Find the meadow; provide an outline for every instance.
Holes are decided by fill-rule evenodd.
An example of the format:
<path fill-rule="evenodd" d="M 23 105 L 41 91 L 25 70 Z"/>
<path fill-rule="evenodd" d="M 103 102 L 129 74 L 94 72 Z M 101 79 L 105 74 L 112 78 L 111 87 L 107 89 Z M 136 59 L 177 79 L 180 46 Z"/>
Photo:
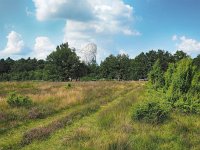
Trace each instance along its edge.
<path fill-rule="evenodd" d="M 4 82 L 0 83 L 0 150 L 16 149 L 31 150 L 39 149 L 40 150 L 69 150 L 140 150 L 153 150 L 157 149 L 164 150 L 200 150 L 200 116 L 196 114 L 184 114 L 177 111 L 171 112 L 168 120 L 161 124 L 153 124 L 137 121 L 132 119 L 132 115 L 134 106 L 145 101 L 149 98 L 147 90 L 146 82 L 139 82 L 133 81 L 129 82 L 105 81 L 97 81 L 93 82 L 73 82 L 69 83 L 63 82 Z M 28 96 L 32 101 L 31 105 L 24 107 L 12 107 L 7 102 L 10 92 L 14 92 L 22 96 Z M 157 97 L 151 96 L 152 99 L 156 99 L 160 96 Z"/>

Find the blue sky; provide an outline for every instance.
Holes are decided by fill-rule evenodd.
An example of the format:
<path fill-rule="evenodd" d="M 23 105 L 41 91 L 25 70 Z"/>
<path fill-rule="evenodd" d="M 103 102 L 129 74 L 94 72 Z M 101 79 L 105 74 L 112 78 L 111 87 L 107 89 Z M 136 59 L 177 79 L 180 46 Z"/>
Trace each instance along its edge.
<path fill-rule="evenodd" d="M 98 62 L 110 54 L 127 53 L 131 58 L 143 51 L 147 51 L 153 49 L 163 49 L 172 52 L 176 51 L 177 49 L 182 50 L 193 56 L 195 56 L 200 53 L 200 0 L 59 0 L 16 0 L 0 0 L 0 58 L 5 58 L 9 56 L 16 59 L 23 57 L 28 57 L 45 58 L 49 53 L 55 49 L 56 45 L 60 44 L 64 42 L 69 42 L 69 46 L 81 49 L 87 44 L 92 42 L 97 44 L 98 49 L 97 56 Z"/>

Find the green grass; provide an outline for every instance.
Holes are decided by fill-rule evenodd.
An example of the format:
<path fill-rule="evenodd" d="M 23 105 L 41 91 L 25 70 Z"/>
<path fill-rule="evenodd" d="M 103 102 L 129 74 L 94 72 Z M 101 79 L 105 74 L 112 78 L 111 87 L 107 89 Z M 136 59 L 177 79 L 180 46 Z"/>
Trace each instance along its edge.
<path fill-rule="evenodd" d="M 22 82 L 20 83 L 0 83 L 4 94 L 0 95 L 0 115 L 11 114 L 15 114 L 16 118 L 12 119 L 5 118 L 0 121 L 0 127 L 6 129 L 0 135 L 0 150 L 9 149 L 16 149 L 33 150 L 37 149 L 44 150 L 48 149 L 53 150 L 61 149 L 66 150 L 119 150 L 150 150 L 154 149 L 179 150 L 200 150 L 200 116 L 196 115 L 184 115 L 178 112 L 171 112 L 168 120 L 161 124 L 151 124 L 132 120 L 132 114 L 134 106 L 146 100 L 147 95 L 145 91 L 145 84 L 142 82 L 83 82 L 71 83 L 71 88 L 66 88 L 67 83 L 58 83 Z M 29 110 L 25 108 L 13 108 L 8 106 L 5 101 L 8 92 L 13 90 L 25 96 L 30 96 L 36 104 L 33 108 L 37 108 L 40 113 L 51 107 L 55 109 L 41 118 L 28 118 Z M 42 110 L 41 106 L 46 109 Z"/>

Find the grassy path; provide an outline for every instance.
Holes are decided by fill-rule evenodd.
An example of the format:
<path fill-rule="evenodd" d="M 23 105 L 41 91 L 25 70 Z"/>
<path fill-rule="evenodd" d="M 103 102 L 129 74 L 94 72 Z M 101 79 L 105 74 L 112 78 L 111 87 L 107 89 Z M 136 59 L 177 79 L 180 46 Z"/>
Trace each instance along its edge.
<path fill-rule="evenodd" d="M 5 134 L 0 136 L 0 149 L 16 149 L 15 145 L 19 145 L 20 141 L 21 142 L 23 135 L 25 132 L 34 128 L 38 128 L 46 126 L 66 116 L 67 116 L 75 111 L 80 111 L 85 108 L 84 107 L 90 104 L 90 103 L 87 103 L 80 106 L 76 106 L 66 110 L 61 111 L 61 112 L 51 116 L 45 119 L 38 120 L 32 121 L 34 122 L 29 122 L 23 125 L 16 129 L 14 129 Z M 95 100 L 92 102 L 91 103 L 94 103 L 99 102 L 99 105 L 105 105 L 106 103 L 116 99 L 117 96 L 122 95 L 130 90 L 132 88 L 128 88 L 124 91 L 118 91 L 112 96 L 107 96 L 102 98 L 104 99 L 100 100 Z"/>
<path fill-rule="evenodd" d="M 120 128 L 120 125 L 123 125 L 123 123 L 126 123 L 127 111 L 128 113 L 132 105 L 139 97 L 141 87 L 136 87 L 131 90 L 132 91 L 127 91 L 125 94 L 121 95 L 114 99 L 112 101 L 105 105 L 101 105 L 100 109 L 96 112 L 89 115 L 77 121 L 71 125 L 57 131 L 53 134 L 47 139 L 43 141 L 36 141 L 29 145 L 24 147 L 23 149 L 53 149 L 85 149 L 85 146 L 81 146 L 87 143 L 91 143 L 95 144 L 93 146 L 98 146 L 94 142 L 95 141 L 100 141 L 104 144 L 105 144 L 105 140 L 104 142 L 101 141 L 102 139 L 105 135 L 109 137 L 104 138 L 106 140 L 110 138 L 108 135 L 109 133 L 112 137 L 112 135 L 109 130 L 110 130 L 109 124 L 114 125 L 114 121 L 110 115 L 118 114 L 122 122 L 115 122 L 117 123 L 116 128 Z M 104 145 L 99 145 L 100 150 L 101 149 L 105 149 Z M 87 142 L 85 140 L 86 138 Z M 113 132 L 116 133 L 118 132 Z"/>
<path fill-rule="evenodd" d="M 199 150 L 200 148 L 200 116 L 193 114 L 182 114 L 178 112 L 172 112 L 169 120 L 162 124 L 157 125 L 140 122 L 132 120 L 132 107 L 146 100 L 146 98 L 155 99 L 155 97 L 147 97 L 144 84 L 141 82 L 122 82 L 112 83 L 108 82 L 104 83 L 96 83 L 95 87 L 93 82 L 86 86 L 83 82 L 81 88 L 91 85 L 93 86 L 87 92 L 86 100 L 82 104 L 74 105 L 71 107 L 58 112 L 44 119 L 38 120 L 32 120 L 17 128 L 10 130 L 4 134 L 0 135 L 0 150 L 7 149 L 14 149 L 33 150 L 37 149 L 42 150 L 109 150 L 148 150 L 152 149 L 159 150 Z"/>
<path fill-rule="evenodd" d="M 18 128 L 13 129 L 8 132 L 7 133 L 0 136 L 0 149 L 5 147 L 9 147 L 10 144 L 11 146 L 15 143 L 19 143 L 22 137 L 23 133 L 32 128 L 37 127 L 48 125 L 50 123 L 56 120 L 65 116 L 70 113 L 79 108 L 81 108 L 81 106 L 77 106 L 66 110 L 61 111 L 61 112 L 50 116 L 44 119 L 38 119 L 34 121 L 31 121 L 23 125 Z"/>

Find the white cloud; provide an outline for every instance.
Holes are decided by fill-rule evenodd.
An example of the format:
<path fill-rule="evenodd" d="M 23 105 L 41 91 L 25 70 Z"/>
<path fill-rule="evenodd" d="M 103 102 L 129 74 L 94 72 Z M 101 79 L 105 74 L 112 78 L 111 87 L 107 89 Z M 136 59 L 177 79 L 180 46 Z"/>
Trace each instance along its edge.
<path fill-rule="evenodd" d="M 178 47 L 180 50 L 184 50 L 186 52 L 191 52 L 189 53 L 194 52 L 200 52 L 200 41 L 198 41 L 194 39 L 186 38 L 185 36 L 181 36 L 183 37 L 180 37 L 181 43 L 179 43 Z"/>
<path fill-rule="evenodd" d="M 103 33 L 108 35 L 112 34 L 135 35 L 141 35 L 138 31 L 132 29 L 130 26 L 134 19 L 133 16 L 133 7 L 124 3 L 123 0 L 113 0 L 111 1 L 105 0 L 51 0 L 33 0 L 36 8 L 36 16 L 38 20 L 43 21 L 49 19 L 54 19 L 63 18 L 67 20 L 66 22 L 65 31 L 64 41 L 69 41 L 69 39 L 74 39 L 75 41 L 79 40 L 80 41 L 85 41 L 84 45 L 87 41 L 94 42 L 91 40 L 96 39 L 96 34 L 101 34 Z"/>
<path fill-rule="evenodd" d="M 70 46 L 77 47 L 81 47 L 87 43 L 93 42 L 98 44 L 98 47 L 104 47 L 106 46 L 99 45 L 98 42 L 101 41 L 105 41 L 110 39 L 108 38 L 113 38 L 113 35 L 119 34 L 122 35 L 126 35 L 128 36 L 133 35 L 137 36 L 141 34 L 140 33 L 132 28 L 131 25 L 132 24 L 134 20 L 133 13 L 133 9 L 130 5 L 126 5 L 122 0 L 116 0 L 110 1 L 104 0 L 98 1 L 100 0 L 91 0 L 93 1 L 88 1 L 92 7 L 93 9 L 94 19 L 91 20 L 86 22 L 82 21 L 71 20 L 67 20 L 66 23 L 64 30 L 65 34 L 64 35 L 64 42 L 69 42 Z"/>
<path fill-rule="evenodd" d="M 182 37 L 177 37 L 178 44 L 177 42 L 176 45 L 178 50 L 182 50 L 187 53 L 192 54 L 196 54 L 200 53 L 200 41 L 194 40 L 196 39 L 188 38 L 185 36 L 180 36 Z"/>
<path fill-rule="evenodd" d="M 105 55 L 105 49 L 109 49 L 108 41 L 112 41 L 115 35 L 126 36 L 137 36 L 142 34 L 133 28 L 133 23 L 135 19 L 133 7 L 127 4 L 122 0 L 62 0 L 33 0 L 36 8 L 36 16 L 38 20 L 42 21 L 50 19 L 58 19 L 62 18 L 66 20 L 66 23 L 64 29 L 64 35 L 63 42 L 68 42 L 70 46 L 79 49 L 88 43 L 96 43 L 98 46 L 98 55 Z M 101 57 L 99 56 L 97 59 Z"/>
<path fill-rule="evenodd" d="M 35 40 L 34 50 L 33 53 L 34 57 L 38 58 L 39 59 L 45 59 L 47 56 L 48 55 L 57 47 L 53 44 L 52 43 L 48 37 L 40 36 L 42 37 L 37 37 Z"/>
<path fill-rule="evenodd" d="M 0 50 L 0 55 L 4 57 L 7 57 L 11 55 L 17 55 L 21 53 L 25 47 L 24 41 L 22 40 L 22 36 L 18 33 L 14 31 L 12 31 L 8 34 L 7 39 L 8 39 L 6 47 L 1 51 Z"/>
<path fill-rule="evenodd" d="M 91 18 L 92 18 L 92 12 L 91 7 L 87 0 L 33 0 L 34 3 L 36 8 L 36 16 L 38 20 L 42 21 L 52 19 L 62 18 L 66 19 L 81 20 L 87 20 Z"/>

